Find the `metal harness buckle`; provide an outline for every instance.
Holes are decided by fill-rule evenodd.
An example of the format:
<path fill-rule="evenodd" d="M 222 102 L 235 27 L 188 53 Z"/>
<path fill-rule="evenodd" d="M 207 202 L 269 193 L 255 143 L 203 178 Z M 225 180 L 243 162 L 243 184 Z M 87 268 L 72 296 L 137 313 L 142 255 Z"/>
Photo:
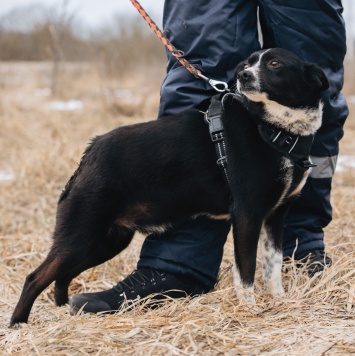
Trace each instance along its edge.
<path fill-rule="evenodd" d="M 223 126 L 220 115 L 212 116 L 213 117 L 208 116 L 208 111 L 205 115 L 205 122 L 208 123 L 209 127 L 209 131 L 212 142 L 216 143 L 221 141 L 224 139 L 223 130 Z"/>

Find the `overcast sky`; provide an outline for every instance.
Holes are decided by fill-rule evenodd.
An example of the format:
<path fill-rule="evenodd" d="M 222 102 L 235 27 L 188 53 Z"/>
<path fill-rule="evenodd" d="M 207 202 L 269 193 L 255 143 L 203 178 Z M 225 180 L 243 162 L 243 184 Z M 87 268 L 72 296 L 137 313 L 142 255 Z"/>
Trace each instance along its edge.
<path fill-rule="evenodd" d="M 90 26 L 101 26 L 111 20 L 113 15 L 119 14 L 125 16 L 136 15 L 137 11 L 133 6 L 129 0 L 67 0 L 68 2 L 69 11 L 73 11 L 82 22 Z M 43 4 L 47 6 L 60 6 L 64 0 L 0 0 L 0 17 L 5 14 L 17 8 L 31 5 L 36 3 Z M 163 10 L 164 0 L 139 0 L 141 4 L 152 16 L 155 22 L 160 24 Z M 352 32 L 355 36 L 355 0 L 343 0 L 344 8 L 345 8 L 344 17 L 347 22 L 348 32 Z"/>
<path fill-rule="evenodd" d="M 131 15 L 135 15 L 139 13 L 137 11 L 133 6 L 129 0 L 68 0 L 68 8 L 70 12 L 73 11 L 79 19 L 91 26 L 100 26 L 112 18 L 112 14 Z M 56 6 L 60 7 L 63 3 L 63 0 L 0 0 L 0 16 L 1 16 L 19 7 L 24 7 L 33 4 L 43 4 L 47 6 Z M 164 0 L 140 0 L 141 5 L 153 16 L 156 22 L 160 22 L 163 8 Z"/>

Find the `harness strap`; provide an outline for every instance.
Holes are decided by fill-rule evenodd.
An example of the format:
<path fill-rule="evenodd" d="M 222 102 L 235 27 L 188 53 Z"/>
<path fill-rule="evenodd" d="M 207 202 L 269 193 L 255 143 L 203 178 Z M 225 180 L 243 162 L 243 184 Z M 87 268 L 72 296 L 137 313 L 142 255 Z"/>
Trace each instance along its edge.
<path fill-rule="evenodd" d="M 217 95 L 212 97 L 210 106 L 205 114 L 205 121 L 209 126 L 209 131 L 212 143 L 214 143 L 217 156 L 217 160 L 216 162 L 218 166 L 222 171 L 225 180 L 228 185 L 230 183 L 227 170 L 227 157 L 225 140 L 224 129 L 221 118 L 223 111 L 223 106 L 221 100 L 221 95 Z"/>

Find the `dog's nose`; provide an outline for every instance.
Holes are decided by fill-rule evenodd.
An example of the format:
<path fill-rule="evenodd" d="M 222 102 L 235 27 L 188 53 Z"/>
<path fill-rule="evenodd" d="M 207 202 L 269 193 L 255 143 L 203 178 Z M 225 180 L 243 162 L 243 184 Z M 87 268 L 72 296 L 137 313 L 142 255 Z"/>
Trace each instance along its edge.
<path fill-rule="evenodd" d="M 242 82 L 246 82 L 252 78 L 252 73 L 249 71 L 244 70 L 244 71 L 239 72 L 237 76 L 238 77 L 236 78 Z"/>

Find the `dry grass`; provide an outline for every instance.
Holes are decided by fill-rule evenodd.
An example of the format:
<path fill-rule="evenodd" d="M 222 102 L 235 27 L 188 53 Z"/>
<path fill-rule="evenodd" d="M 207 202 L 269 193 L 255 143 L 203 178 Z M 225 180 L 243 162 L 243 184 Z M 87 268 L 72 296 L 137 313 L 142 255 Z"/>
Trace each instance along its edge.
<path fill-rule="evenodd" d="M 202 354 L 207 355 L 255 355 L 261 353 L 267 355 L 326 355 L 355 353 L 355 223 L 353 218 L 355 211 L 354 169 L 336 173 L 333 195 L 334 220 L 327 230 L 326 243 L 335 264 L 322 275 L 309 279 L 304 271 L 295 269 L 292 263 L 285 266 L 283 280 L 287 295 L 279 301 L 263 294 L 259 270 L 256 283 L 257 307 L 249 309 L 239 305 L 233 292 L 230 270 L 233 258 L 231 239 L 227 242 L 218 285 L 213 293 L 190 300 L 172 301 L 160 309 L 146 312 L 140 305 L 130 312 L 107 316 L 86 315 L 70 316 L 67 307 L 54 307 L 52 285 L 36 300 L 28 325 L 23 325 L 17 330 L 8 329 L 9 320 L 20 293 L 26 275 L 39 265 L 48 251 L 53 227 L 57 199 L 62 187 L 75 168 L 90 137 L 121 125 L 154 118 L 157 109 L 160 81 L 163 75 L 162 70 L 149 69 L 150 78 L 138 77 L 124 83 L 102 76 L 99 66 L 85 65 L 66 65 L 60 76 L 60 100 L 74 99 L 83 101 L 85 107 L 78 111 L 57 112 L 48 110 L 47 105 L 54 98 L 35 95 L 34 88 L 50 87 L 50 64 L 12 64 L 0 63 L 0 168 L 16 175 L 14 180 L 0 183 L 0 354 L 76 355 L 83 354 L 168 355 Z M 122 254 L 106 264 L 85 272 L 73 281 L 70 287 L 70 294 L 86 291 L 101 290 L 110 287 L 135 268 L 143 237 L 138 235 L 130 247 Z M 346 135 L 342 142 L 342 154 L 351 155 L 355 147 L 355 131 L 354 116 L 347 121 Z M 354 86 L 347 82 L 347 94 L 355 95 Z"/>

